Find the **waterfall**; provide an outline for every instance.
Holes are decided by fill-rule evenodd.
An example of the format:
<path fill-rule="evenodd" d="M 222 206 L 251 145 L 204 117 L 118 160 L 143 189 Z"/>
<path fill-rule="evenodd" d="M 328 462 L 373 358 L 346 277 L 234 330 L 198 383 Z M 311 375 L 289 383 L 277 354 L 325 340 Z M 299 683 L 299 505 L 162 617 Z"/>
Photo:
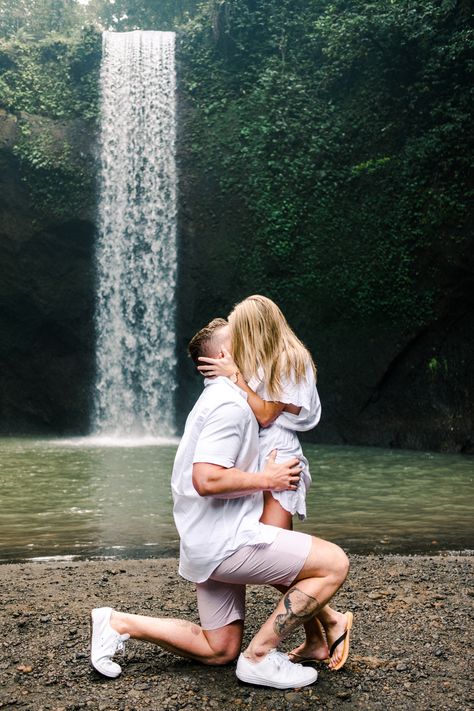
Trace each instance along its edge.
<path fill-rule="evenodd" d="M 134 32 L 123 33 L 104 32 L 100 83 L 101 95 L 99 232 L 96 253 L 97 284 L 96 325 L 96 369 L 95 434 L 116 437 L 170 436 L 174 429 L 176 234 L 176 194 L 175 137 L 176 133 L 174 44 L 176 36 L 171 32 Z"/>

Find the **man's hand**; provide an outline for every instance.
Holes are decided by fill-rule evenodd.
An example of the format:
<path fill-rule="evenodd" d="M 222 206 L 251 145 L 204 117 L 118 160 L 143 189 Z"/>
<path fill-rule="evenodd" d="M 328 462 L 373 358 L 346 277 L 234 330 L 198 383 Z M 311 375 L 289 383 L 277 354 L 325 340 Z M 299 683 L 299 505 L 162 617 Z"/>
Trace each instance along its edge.
<path fill-rule="evenodd" d="M 266 488 L 273 491 L 296 490 L 298 485 L 302 468 L 300 461 L 296 458 L 289 459 L 277 464 L 275 460 L 277 454 L 277 450 L 273 450 L 270 454 L 267 460 L 263 472 L 263 476 L 267 479 L 268 485 Z"/>
<path fill-rule="evenodd" d="M 292 458 L 278 464 L 275 461 L 277 450 L 273 450 L 268 458 L 264 469 L 262 473 L 244 472 L 234 467 L 228 468 L 222 466 L 204 462 L 194 462 L 193 467 L 193 485 L 199 496 L 209 496 L 226 499 L 230 499 L 253 494 L 259 491 L 273 491 L 296 490 L 300 477 L 302 466 L 297 458 Z"/>

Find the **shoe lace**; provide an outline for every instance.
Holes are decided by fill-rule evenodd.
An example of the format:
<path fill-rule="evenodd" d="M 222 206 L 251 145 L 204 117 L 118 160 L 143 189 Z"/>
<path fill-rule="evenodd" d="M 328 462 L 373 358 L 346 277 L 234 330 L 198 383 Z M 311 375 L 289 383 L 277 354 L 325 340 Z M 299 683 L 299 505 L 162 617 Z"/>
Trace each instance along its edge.
<path fill-rule="evenodd" d="M 292 671 L 295 669 L 295 664 L 291 662 L 287 655 L 275 649 L 269 653 L 269 657 L 271 655 L 274 662 L 278 670 L 284 669 Z"/>

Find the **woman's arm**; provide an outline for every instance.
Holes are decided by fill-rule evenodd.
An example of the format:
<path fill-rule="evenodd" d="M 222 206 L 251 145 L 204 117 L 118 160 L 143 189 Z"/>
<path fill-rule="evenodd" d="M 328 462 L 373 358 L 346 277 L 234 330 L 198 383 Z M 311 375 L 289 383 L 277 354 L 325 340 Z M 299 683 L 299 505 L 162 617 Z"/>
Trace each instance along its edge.
<path fill-rule="evenodd" d="M 297 406 L 276 401 L 268 401 L 263 399 L 247 384 L 228 351 L 223 348 L 223 356 L 219 358 L 200 357 L 199 360 L 203 361 L 204 365 L 198 366 L 198 370 L 207 377 L 214 377 L 221 376 L 228 377 L 246 393 L 248 402 L 260 426 L 264 428 L 269 426 L 275 421 L 282 411 L 286 411 L 296 415 L 298 415 L 301 408 Z"/>

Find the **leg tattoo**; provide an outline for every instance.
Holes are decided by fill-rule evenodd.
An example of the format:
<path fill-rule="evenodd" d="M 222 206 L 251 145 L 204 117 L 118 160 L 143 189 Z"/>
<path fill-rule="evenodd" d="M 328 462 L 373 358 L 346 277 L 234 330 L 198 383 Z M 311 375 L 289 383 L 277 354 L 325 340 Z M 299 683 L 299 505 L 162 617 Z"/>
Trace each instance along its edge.
<path fill-rule="evenodd" d="M 295 586 L 284 595 L 283 600 L 285 606 L 286 612 L 278 615 L 275 619 L 273 627 L 276 634 L 282 638 L 286 636 L 299 625 L 305 622 L 314 616 L 315 612 L 320 608 L 320 604 L 317 599 L 308 595 L 297 588 Z"/>
<path fill-rule="evenodd" d="M 189 629 L 194 636 L 196 636 L 200 635 L 201 631 L 202 631 L 200 627 L 194 623 L 191 622 L 187 620 L 183 620 L 179 619 L 175 621 L 176 625 L 180 627 Z"/>

